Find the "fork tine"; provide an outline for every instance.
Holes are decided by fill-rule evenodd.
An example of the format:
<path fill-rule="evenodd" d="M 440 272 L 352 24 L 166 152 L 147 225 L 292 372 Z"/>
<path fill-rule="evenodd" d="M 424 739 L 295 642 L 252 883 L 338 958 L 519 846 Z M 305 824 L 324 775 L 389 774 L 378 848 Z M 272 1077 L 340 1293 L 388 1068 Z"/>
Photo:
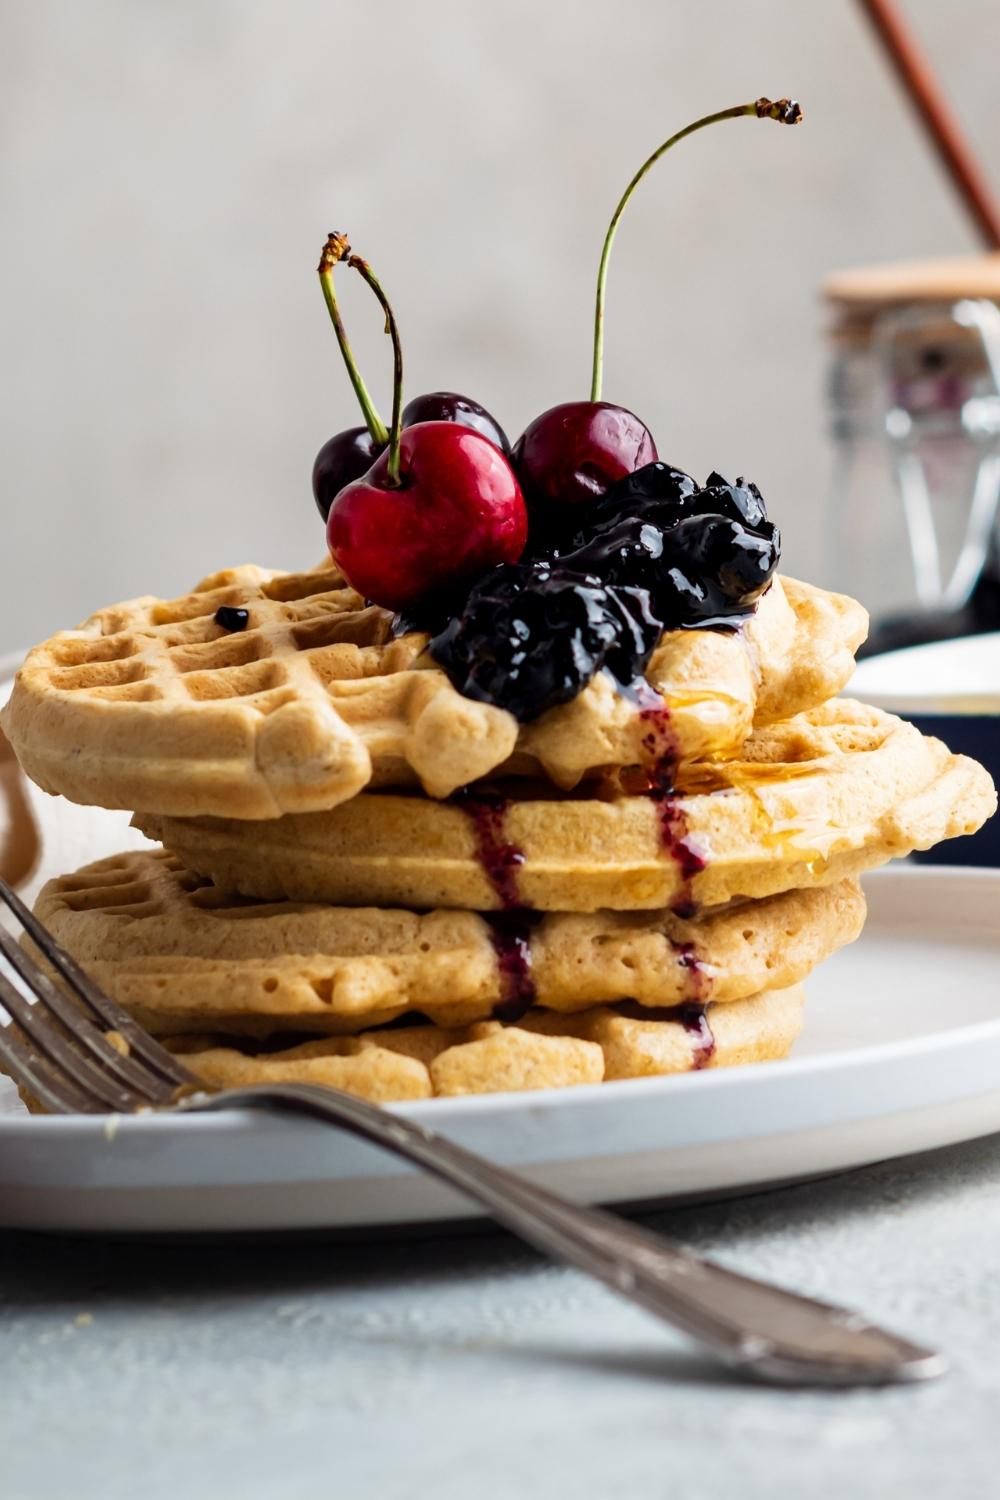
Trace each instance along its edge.
<path fill-rule="evenodd" d="M 176 1062 L 175 1058 L 133 1021 L 126 1011 L 102 991 L 30 911 L 5 881 L 0 878 L 0 898 L 16 917 L 43 955 L 49 961 L 87 1008 L 108 1028 L 117 1031 L 128 1044 L 130 1057 L 139 1059 L 173 1086 L 191 1083 L 191 1074 Z"/>
<path fill-rule="evenodd" d="M 32 1005 L 12 987 L 5 985 L 0 993 L 3 1003 L 23 1031 L 30 1035 L 40 1051 L 54 1064 L 75 1077 L 81 1068 L 87 1069 L 90 1085 L 114 1109 L 127 1109 L 141 1103 L 163 1102 L 171 1097 L 175 1087 L 110 1042 L 105 1026 L 98 1026 L 82 1008 L 60 991 L 54 982 L 8 933 L 0 929 L 0 951 L 28 986 L 38 1003 Z"/>
<path fill-rule="evenodd" d="M 129 1112 L 138 1106 L 155 1102 L 147 1091 L 138 1092 L 124 1085 L 96 1056 L 77 1045 L 78 1033 L 62 1031 L 47 1014 L 43 1000 L 33 1004 L 26 1000 L 4 975 L 0 974 L 0 1001 L 12 1020 L 50 1072 L 62 1075 L 99 1102 L 100 1106 L 116 1112 Z M 105 1044 L 109 1053 L 115 1052 L 109 1044 Z"/>
<path fill-rule="evenodd" d="M 104 1106 L 61 1074 L 53 1072 L 18 1033 L 14 1025 L 0 1027 L 0 1065 L 14 1081 L 26 1089 L 51 1113 L 95 1113 L 104 1111 Z"/>

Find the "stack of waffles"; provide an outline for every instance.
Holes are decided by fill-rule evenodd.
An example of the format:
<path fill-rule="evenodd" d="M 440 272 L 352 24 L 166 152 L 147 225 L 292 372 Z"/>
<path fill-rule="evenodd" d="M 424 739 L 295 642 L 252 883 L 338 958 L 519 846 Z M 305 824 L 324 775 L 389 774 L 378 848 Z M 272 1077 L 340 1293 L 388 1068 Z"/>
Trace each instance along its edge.
<path fill-rule="evenodd" d="M 80 802 L 128 809 L 156 847 L 107 859 L 47 884 L 36 907 L 44 923 L 109 992 L 212 1085 L 295 1079 L 324 1082 L 378 1100 L 565 1086 L 783 1058 L 802 1025 L 803 982 L 816 964 L 859 934 L 865 914 L 858 876 L 888 859 L 976 829 L 996 806 L 987 773 L 902 721 L 837 695 L 849 678 L 867 618 L 852 600 L 777 577 L 739 631 L 675 630 L 664 634 L 643 680 L 625 689 L 600 673 L 576 698 L 523 725 L 503 709 L 463 697 L 427 653 L 425 635 L 396 632 L 392 615 L 363 601 L 329 565 L 297 575 L 244 566 L 209 578 L 178 600 L 143 598 L 109 608 L 33 650 L 20 673 L 3 724 L 24 769 L 42 788 Z"/>

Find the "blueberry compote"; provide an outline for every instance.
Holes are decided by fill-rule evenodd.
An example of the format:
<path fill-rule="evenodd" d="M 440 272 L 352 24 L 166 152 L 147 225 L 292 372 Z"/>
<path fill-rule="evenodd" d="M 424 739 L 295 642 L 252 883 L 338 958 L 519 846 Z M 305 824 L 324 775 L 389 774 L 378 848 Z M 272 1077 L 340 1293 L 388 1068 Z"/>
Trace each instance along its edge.
<path fill-rule="evenodd" d="M 572 531 L 532 546 L 522 561 L 493 569 L 474 585 L 463 601 L 452 601 L 447 621 L 423 620 L 433 633 L 429 651 L 464 695 L 508 709 L 521 722 L 531 722 L 551 707 L 572 700 L 601 669 L 625 687 L 640 678 L 663 631 L 698 628 L 736 630 L 751 614 L 779 562 L 780 538 L 756 486 L 739 479 L 733 484 L 713 472 L 704 486 L 663 462 L 648 464 L 613 485 L 584 514 L 572 507 Z"/>
<path fill-rule="evenodd" d="M 245 630 L 249 622 L 249 611 L 245 608 L 222 605 L 215 611 L 214 620 L 220 627 L 229 632 L 239 632 Z"/>

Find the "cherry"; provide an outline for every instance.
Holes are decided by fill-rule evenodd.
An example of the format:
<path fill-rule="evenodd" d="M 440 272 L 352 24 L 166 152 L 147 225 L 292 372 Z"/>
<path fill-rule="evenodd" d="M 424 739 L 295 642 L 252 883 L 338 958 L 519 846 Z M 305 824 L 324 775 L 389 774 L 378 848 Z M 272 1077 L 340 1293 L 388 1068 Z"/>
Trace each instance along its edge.
<path fill-rule="evenodd" d="M 346 235 L 334 231 L 327 237 L 318 268 L 322 289 L 344 362 L 365 418 L 366 426 L 351 428 L 336 434 L 323 445 L 314 462 L 312 481 L 316 504 L 325 522 L 334 498 L 341 489 L 365 473 L 388 444 L 389 434 L 371 399 L 355 360 L 340 313 L 333 276 L 334 266 L 351 253 Z M 444 421 L 460 424 L 483 434 L 508 457 L 510 453 L 509 440 L 499 424 L 486 409 L 472 399 L 453 392 L 437 391 L 413 398 L 402 412 L 402 426 L 407 427 L 429 421 Z"/>
<path fill-rule="evenodd" d="M 511 446 L 504 430 L 492 415 L 477 402 L 460 394 L 444 391 L 437 391 L 417 397 L 408 402 L 402 413 L 403 428 L 430 421 L 444 421 L 457 423 L 478 431 L 490 440 L 506 455 L 510 456 Z"/>
<path fill-rule="evenodd" d="M 493 441 L 463 424 L 447 421 L 425 422 L 402 429 L 402 353 L 396 321 L 385 294 L 367 262 L 352 254 L 347 264 L 359 271 L 383 307 L 394 353 L 393 412 L 388 449 L 376 459 L 366 474 L 341 490 L 330 506 L 327 534 L 329 551 L 349 583 L 366 598 L 393 611 L 410 609 L 433 592 L 453 590 L 472 581 L 496 564 L 518 560 L 527 539 L 527 511 L 513 468 Z"/>
<path fill-rule="evenodd" d="M 518 561 L 527 538 L 527 514 L 521 491 L 510 465 L 492 442 L 458 423 L 429 422 L 402 429 L 398 444 L 399 478 L 392 482 L 389 451 L 379 457 L 365 476 L 344 488 L 331 506 L 327 536 L 330 553 L 349 582 L 363 596 L 394 611 L 410 609 L 434 590 L 450 590 L 471 582 L 497 563 Z"/>
<path fill-rule="evenodd" d="M 602 401 L 604 312 L 608 266 L 619 221 L 635 189 L 659 158 L 681 139 L 715 122 L 749 116 L 793 124 L 802 118 L 798 104 L 785 98 L 776 102 L 763 98 L 700 118 L 669 138 L 650 156 L 631 179 L 614 212 L 605 237 L 599 264 L 595 308 L 592 378 L 589 402 L 571 402 L 549 409 L 529 425 L 513 449 L 513 461 L 542 531 L 552 531 L 558 525 L 545 512 L 551 506 L 572 506 L 598 499 L 613 483 L 658 457 L 649 429 L 629 410 Z"/>
<path fill-rule="evenodd" d="M 354 427 L 336 434 L 321 447 L 315 459 L 312 475 L 313 494 L 321 516 L 326 521 L 333 500 L 340 490 L 365 473 L 384 448 L 384 444 L 376 443 L 367 427 Z"/>
<path fill-rule="evenodd" d="M 342 488 L 366 472 L 374 460 L 387 446 L 389 435 L 384 423 L 375 408 L 354 357 L 339 309 L 333 274 L 334 268 L 350 251 L 347 235 L 332 231 L 324 245 L 318 268 L 321 286 L 343 359 L 367 424 L 337 433 L 322 446 L 314 462 L 312 478 L 313 494 L 322 518 L 326 521 L 333 500 Z"/>
<path fill-rule="evenodd" d="M 319 451 L 314 463 L 312 479 L 314 497 L 323 520 L 327 519 L 331 503 L 340 490 L 366 472 L 380 453 L 385 451 L 386 443 L 375 441 L 367 427 L 355 427 L 336 434 Z M 435 392 L 414 398 L 403 408 L 402 421 L 404 429 L 422 422 L 441 420 L 455 423 L 480 432 L 497 446 L 508 457 L 510 453 L 510 445 L 505 433 L 488 411 L 470 398 L 451 392 Z"/>
<path fill-rule="evenodd" d="M 598 500 L 612 484 L 658 458 L 651 433 L 633 412 L 603 401 L 577 401 L 554 406 L 531 422 L 513 449 L 513 461 L 529 502 L 540 509 L 552 505 L 574 505 Z"/>

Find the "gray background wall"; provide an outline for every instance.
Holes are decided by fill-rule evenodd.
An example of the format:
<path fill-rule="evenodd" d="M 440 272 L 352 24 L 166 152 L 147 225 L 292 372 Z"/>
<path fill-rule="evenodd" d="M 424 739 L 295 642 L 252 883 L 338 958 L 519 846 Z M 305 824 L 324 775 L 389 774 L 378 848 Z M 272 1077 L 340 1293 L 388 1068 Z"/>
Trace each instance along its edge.
<path fill-rule="evenodd" d="M 476 6 L 469 0 L 280 0 L 4 0 L 0 10 L 0 508 L 0 655 L 123 595 L 180 590 L 214 568 L 248 560 L 289 567 L 315 560 L 323 542 L 308 485 L 313 452 L 334 429 L 357 420 L 313 272 L 325 230 L 342 226 L 383 275 L 405 331 L 409 392 L 446 385 L 478 396 L 514 434 L 542 407 L 587 393 L 592 286 L 605 219 L 635 165 L 667 134 L 696 115 L 764 92 L 801 97 L 808 119 L 796 132 L 740 121 L 684 143 L 645 185 L 620 234 L 611 276 L 606 396 L 635 408 L 655 430 L 662 454 L 700 474 L 715 466 L 756 476 L 786 532 L 788 568 L 822 575 L 821 511 L 827 474 L 817 282 L 841 264 L 973 248 L 973 241 L 849 0 L 498 0 Z M 907 6 L 981 149 L 996 154 L 996 0 L 909 0 Z M 371 384 L 387 408 L 389 357 L 373 309 L 359 285 L 344 289 L 345 310 Z"/>

